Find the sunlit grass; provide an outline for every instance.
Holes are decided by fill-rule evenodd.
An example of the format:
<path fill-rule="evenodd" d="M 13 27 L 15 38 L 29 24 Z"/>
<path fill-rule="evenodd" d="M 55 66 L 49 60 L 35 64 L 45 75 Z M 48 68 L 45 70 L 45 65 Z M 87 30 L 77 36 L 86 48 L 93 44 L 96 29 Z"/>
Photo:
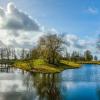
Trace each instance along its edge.
<path fill-rule="evenodd" d="M 58 67 L 58 68 L 51 64 L 47 64 L 47 63 L 43 61 L 45 60 L 40 59 L 36 60 L 26 61 L 18 61 L 13 65 L 16 67 L 24 70 L 37 72 L 48 73 L 57 73 L 62 71 L 63 69 Z"/>
<path fill-rule="evenodd" d="M 100 65 L 100 61 L 80 61 L 77 63 L 84 64 L 96 64 Z"/>
<path fill-rule="evenodd" d="M 36 72 L 49 73 L 57 73 L 63 71 L 64 69 L 71 68 L 78 68 L 82 65 L 74 62 L 71 62 L 63 60 L 61 60 L 61 62 L 57 65 L 49 64 L 45 62 L 45 61 L 41 59 L 36 59 L 38 60 L 23 61 L 16 61 L 14 65 L 16 67 L 24 70 Z"/>
<path fill-rule="evenodd" d="M 78 68 L 82 65 L 78 63 L 76 63 L 71 61 L 61 60 L 61 63 L 65 65 L 66 66 L 68 67 L 66 68 Z"/>

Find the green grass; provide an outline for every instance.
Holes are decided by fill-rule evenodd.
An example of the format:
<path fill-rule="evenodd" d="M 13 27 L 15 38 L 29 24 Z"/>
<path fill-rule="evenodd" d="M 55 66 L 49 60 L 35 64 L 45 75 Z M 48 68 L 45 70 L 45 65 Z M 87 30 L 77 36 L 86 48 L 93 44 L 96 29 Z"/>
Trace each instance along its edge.
<path fill-rule="evenodd" d="M 76 63 L 83 64 L 96 64 L 100 65 L 100 61 L 80 61 Z"/>
<path fill-rule="evenodd" d="M 69 68 L 77 68 L 81 67 L 81 64 L 77 63 L 71 61 L 61 60 L 61 65 L 62 63 L 65 67 L 66 69 L 66 67 Z"/>
<path fill-rule="evenodd" d="M 37 72 L 46 73 L 57 73 L 62 71 L 63 69 L 64 68 L 60 68 L 51 64 L 48 64 L 43 61 L 44 60 L 39 59 L 37 60 L 31 61 L 33 60 L 29 61 L 19 61 L 15 62 L 14 66 L 21 69 L 29 71 Z"/>
<path fill-rule="evenodd" d="M 59 65 L 55 65 L 46 63 L 45 61 L 41 59 L 36 59 L 38 60 L 24 61 L 16 61 L 14 64 L 15 67 L 18 68 L 28 71 L 36 72 L 47 73 L 58 73 L 64 70 L 64 69 L 71 68 L 78 68 L 82 65 L 80 64 L 78 64 L 76 63 L 63 60 L 61 61 Z"/>

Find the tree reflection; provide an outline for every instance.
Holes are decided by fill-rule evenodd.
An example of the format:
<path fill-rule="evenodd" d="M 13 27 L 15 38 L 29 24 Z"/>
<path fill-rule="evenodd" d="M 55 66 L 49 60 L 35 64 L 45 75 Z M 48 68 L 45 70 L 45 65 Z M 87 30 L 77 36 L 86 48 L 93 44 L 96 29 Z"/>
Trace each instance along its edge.
<path fill-rule="evenodd" d="M 37 92 L 39 96 L 39 100 L 45 100 L 43 99 L 50 100 L 61 100 L 60 97 L 61 99 L 60 94 L 60 92 L 56 85 L 56 81 L 55 74 L 43 74 L 40 81 L 39 80 L 38 84 L 36 83 L 37 85 Z M 35 82 L 37 82 L 38 81 L 33 81 Z"/>
<path fill-rule="evenodd" d="M 98 100 L 100 100 L 100 83 L 97 83 L 96 89 Z"/>
<path fill-rule="evenodd" d="M 32 83 L 30 81 L 30 79 L 33 80 L 33 86 L 36 90 L 37 91 L 36 94 L 38 96 L 38 100 L 61 100 L 61 97 L 60 92 L 57 86 L 56 81 L 57 83 L 57 78 L 56 74 L 33 74 L 33 77 L 29 78 L 28 76 L 27 81 L 25 78 L 24 84 L 26 84 L 28 92 L 31 91 L 32 91 L 32 86 L 28 84 Z"/>

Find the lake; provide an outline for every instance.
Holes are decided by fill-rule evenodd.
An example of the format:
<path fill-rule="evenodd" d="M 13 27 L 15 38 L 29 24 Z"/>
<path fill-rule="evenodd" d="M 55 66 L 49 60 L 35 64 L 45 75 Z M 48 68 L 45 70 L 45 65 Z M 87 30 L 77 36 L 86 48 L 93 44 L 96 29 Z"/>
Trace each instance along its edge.
<path fill-rule="evenodd" d="M 100 65 L 93 65 L 87 64 L 89 65 L 83 65 L 81 68 L 77 69 L 70 69 L 66 70 L 61 73 L 57 74 L 44 74 L 36 73 L 32 74 L 27 72 L 24 72 L 18 69 L 11 69 L 7 72 L 4 71 L 0 72 L 0 100 L 100 100 Z"/>

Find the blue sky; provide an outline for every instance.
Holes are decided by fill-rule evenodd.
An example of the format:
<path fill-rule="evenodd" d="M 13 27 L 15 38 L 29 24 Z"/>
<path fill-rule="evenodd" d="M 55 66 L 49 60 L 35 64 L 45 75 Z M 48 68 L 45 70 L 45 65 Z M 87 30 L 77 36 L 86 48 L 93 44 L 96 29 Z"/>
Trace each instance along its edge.
<path fill-rule="evenodd" d="M 1 15 L 3 14 L 1 12 L 5 13 L 6 19 L 6 20 L 1 16 L 2 17 L 2 18 L 1 22 L 5 23 L 4 25 L 0 24 L 2 26 L 1 31 L 2 33 L 2 30 L 5 34 L 8 32 L 7 36 L 8 35 L 9 37 L 8 41 L 3 41 L 4 44 L 7 43 L 11 45 L 11 44 L 9 43 L 13 41 L 17 46 L 21 47 L 19 42 L 18 44 L 17 40 L 15 43 L 14 41 L 18 39 L 21 42 L 23 42 L 24 47 L 30 47 L 33 42 L 33 40 L 37 40 L 38 37 L 42 34 L 44 33 L 40 32 L 32 32 L 32 30 L 35 31 L 33 30 L 37 31 L 39 27 L 38 26 L 35 22 L 34 20 L 37 20 L 38 23 L 46 29 L 52 29 L 57 31 L 61 33 L 68 34 L 65 36 L 67 37 L 74 49 L 76 45 L 76 48 L 85 50 L 86 49 L 91 49 L 95 55 L 97 52 L 96 45 L 96 41 L 100 32 L 100 0 L 0 0 L 0 7 L 3 8 L 3 10 L 1 9 L 0 15 Z M 20 21 L 26 23 L 26 26 L 21 23 L 18 22 Z M 0 36 L 0 39 L 3 40 L 4 36 Z M 20 29 L 19 25 L 24 25 L 20 27 L 23 29 Z M 35 39 L 31 39 L 31 37 L 35 37 Z M 12 40 L 11 37 L 12 39 L 11 35 L 14 35 Z M 24 33 L 20 34 L 20 32 L 21 31 Z M 12 2 L 14 4 L 8 4 Z M 26 37 L 29 37 L 27 40 Z M 34 28 L 30 27 L 33 26 Z M 10 35 L 9 36 L 8 34 L 10 33 Z M 14 37 L 14 36 L 18 36 L 16 37 Z M 15 19 L 13 18 L 16 17 Z M 34 33 L 36 34 L 31 34 Z M 30 40 L 32 41 L 27 41 Z M 30 44 L 28 43 L 31 42 Z M 27 44 L 26 46 L 24 45 Z M 31 15 L 31 19 L 30 17 Z M 27 31 L 26 29 L 27 27 Z"/>
<path fill-rule="evenodd" d="M 6 6 L 8 1 L 14 2 L 15 5 L 16 3 L 17 8 L 18 8 L 26 12 L 31 16 L 39 21 L 40 24 L 45 26 L 46 27 L 50 28 L 54 28 L 59 31 L 61 32 L 70 33 L 76 34 L 83 37 L 88 36 L 96 36 L 96 33 L 100 30 L 99 25 L 100 27 L 100 11 L 99 13 L 100 7 L 100 1 L 98 0 L 31 0 L 31 3 L 30 0 L 0 0 L 1 2 L 1 6 Z M 93 13 L 92 11 L 93 9 Z M 89 10 L 90 9 L 92 10 Z"/>

